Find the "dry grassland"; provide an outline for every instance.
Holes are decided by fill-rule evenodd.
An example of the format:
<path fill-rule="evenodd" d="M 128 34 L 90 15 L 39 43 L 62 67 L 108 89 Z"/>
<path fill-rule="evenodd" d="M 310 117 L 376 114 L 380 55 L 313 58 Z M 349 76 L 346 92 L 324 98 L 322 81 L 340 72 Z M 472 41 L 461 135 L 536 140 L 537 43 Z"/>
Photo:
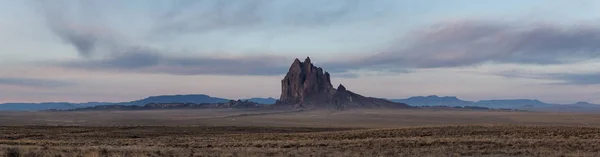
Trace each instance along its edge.
<path fill-rule="evenodd" d="M 600 156 L 600 128 L 584 127 L 498 125 L 469 125 L 463 126 L 416 127 L 388 129 L 311 128 L 246 127 L 80 127 L 18 126 L 0 128 L 0 154 L 8 156 Z"/>
<path fill-rule="evenodd" d="M 565 113 L 511 112 L 466 111 L 422 110 L 352 110 L 341 112 L 322 111 L 290 112 L 283 111 L 271 112 L 251 110 L 224 110 L 179 110 L 123 111 L 62 112 L 0 112 L 0 156 L 70 157 L 71 156 L 201 156 L 503 156 L 600 156 L 600 115 Z"/>

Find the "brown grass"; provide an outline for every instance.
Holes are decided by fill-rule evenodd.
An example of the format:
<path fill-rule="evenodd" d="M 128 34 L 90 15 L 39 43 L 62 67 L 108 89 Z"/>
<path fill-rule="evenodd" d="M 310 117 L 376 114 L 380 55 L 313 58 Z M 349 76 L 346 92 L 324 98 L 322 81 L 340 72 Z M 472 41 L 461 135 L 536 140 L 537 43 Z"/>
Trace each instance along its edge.
<path fill-rule="evenodd" d="M 134 125 L 171 126 L 265 126 L 288 127 L 348 127 L 381 128 L 416 126 L 465 125 L 509 124 L 528 125 L 549 125 L 572 126 L 595 126 L 600 127 L 600 114 L 561 113 L 515 112 L 469 111 L 425 110 L 388 110 L 380 109 L 350 110 L 341 112 L 321 111 L 293 112 L 282 113 L 280 111 L 242 110 L 220 109 L 196 109 L 192 110 L 163 110 L 141 111 L 101 111 L 79 112 L 0 112 L 0 126 L 7 125 L 67 125 L 90 126 L 130 126 Z"/>
<path fill-rule="evenodd" d="M 341 112 L 323 111 L 292 112 L 284 111 L 206 109 L 202 110 L 105 111 L 77 112 L 0 112 L 0 156 L 38 156 L 42 157 L 97 156 L 301 156 L 507 156 L 600 156 L 600 115 L 594 114 L 519 112 L 425 110 L 384 110 L 380 109 L 350 110 Z"/>
<path fill-rule="evenodd" d="M 260 127 L 128 127 L 22 126 L 0 127 L 0 154 L 7 156 L 600 156 L 600 128 L 590 127 L 501 125 L 453 125 L 451 126 L 421 127 L 411 127 L 387 129 L 312 128 Z"/>

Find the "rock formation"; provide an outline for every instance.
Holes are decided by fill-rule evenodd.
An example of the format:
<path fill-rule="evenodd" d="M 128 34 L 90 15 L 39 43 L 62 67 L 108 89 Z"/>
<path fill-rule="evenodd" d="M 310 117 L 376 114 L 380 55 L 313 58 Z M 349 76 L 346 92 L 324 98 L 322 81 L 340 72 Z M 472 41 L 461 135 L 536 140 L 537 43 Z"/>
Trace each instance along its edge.
<path fill-rule="evenodd" d="M 312 64 L 310 58 L 307 57 L 304 62 L 300 62 L 300 60 L 296 59 L 295 60 L 290 67 L 288 72 L 284 79 L 281 81 L 282 85 L 282 93 L 278 103 L 300 105 L 319 103 L 328 99 L 328 96 L 332 94 L 335 90 L 332 86 L 330 80 L 330 76 L 328 72 L 324 72 L 322 68 L 316 67 Z"/>
<path fill-rule="evenodd" d="M 281 82 L 282 84 L 282 93 L 277 105 L 282 106 L 292 106 L 298 108 L 312 109 L 317 108 L 345 109 L 348 108 L 367 108 L 390 107 L 408 108 L 408 105 L 400 103 L 395 103 L 382 99 L 366 97 L 360 95 L 347 90 L 343 85 L 339 85 L 337 89 L 333 88 L 331 83 L 330 74 L 322 69 L 313 65 L 309 57 L 307 57 L 303 63 L 299 59 L 295 59 L 289 69 L 288 73 Z"/>

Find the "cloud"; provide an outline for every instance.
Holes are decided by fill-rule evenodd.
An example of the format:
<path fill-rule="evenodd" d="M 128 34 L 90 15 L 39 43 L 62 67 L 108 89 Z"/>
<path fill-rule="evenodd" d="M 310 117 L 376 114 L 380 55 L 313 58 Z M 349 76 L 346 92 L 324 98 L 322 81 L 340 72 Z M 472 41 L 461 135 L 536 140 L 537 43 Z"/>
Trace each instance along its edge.
<path fill-rule="evenodd" d="M 484 20 L 466 20 L 460 21 L 442 22 L 410 33 L 393 43 L 393 45 L 379 53 L 351 63 L 352 65 L 368 67 L 373 66 L 412 68 L 429 68 L 466 66 L 489 63 L 543 64 L 543 65 L 572 63 L 599 58 L 600 52 L 600 26 L 595 24 L 587 24 L 567 26 L 563 25 L 514 23 Z"/>
<path fill-rule="evenodd" d="M 63 67 L 91 70 L 99 70 L 133 72 L 162 73 L 181 75 L 214 74 L 231 75 L 275 75 L 284 74 L 287 69 L 287 60 L 283 57 L 271 55 L 260 55 L 233 57 L 205 57 L 193 56 L 173 55 L 175 51 L 163 50 L 131 42 L 115 30 L 105 25 L 95 23 L 91 23 L 67 17 L 63 7 L 48 1 L 40 1 L 39 5 L 41 12 L 46 20 L 48 28 L 58 37 L 66 43 L 74 47 L 81 57 L 75 60 L 61 61 L 51 64 Z M 170 13 L 175 16 L 179 13 Z M 88 7 L 87 4 L 81 4 Z"/>
<path fill-rule="evenodd" d="M 114 32 L 100 22 L 100 17 L 96 14 L 100 14 L 94 6 L 95 4 L 90 1 L 70 1 L 74 4 L 78 4 L 81 9 L 76 13 L 80 16 L 90 16 L 87 18 L 92 18 L 99 21 L 92 22 L 88 19 L 84 20 L 77 20 L 68 14 L 66 13 L 70 6 L 62 2 L 56 2 L 45 0 L 37 0 L 36 6 L 39 12 L 44 18 L 49 30 L 62 40 L 64 42 L 73 46 L 81 56 L 87 57 L 91 57 L 99 45 L 110 41 L 104 40 L 108 36 L 104 34 L 114 35 Z M 73 3 L 78 2 L 80 3 Z"/>
<path fill-rule="evenodd" d="M 25 78 L 2 77 L 0 77 L 0 78 L 0 85 L 22 86 L 29 87 L 34 87 L 51 88 L 62 87 L 75 85 L 74 83 L 70 82 L 54 80 L 43 79 Z"/>
<path fill-rule="evenodd" d="M 283 25 L 299 27 L 305 27 L 324 26 L 332 24 L 339 21 L 355 11 L 360 9 L 359 0 L 331 1 L 304 0 L 302 1 L 281 1 L 259 0 L 206 0 L 202 1 L 192 0 L 177 0 L 171 1 L 169 9 L 162 12 L 155 18 L 156 28 L 156 33 L 203 33 L 216 30 L 232 29 L 244 29 L 267 25 L 271 26 L 276 25 Z"/>
<path fill-rule="evenodd" d="M 561 80 L 565 83 L 567 84 L 584 85 L 600 85 L 600 73 L 587 73 L 583 74 L 555 74 L 549 78 L 551 78 Z"/>
<path fill-rule="evenodd" d="M 133 41 L 128 40 L 128 38 L 102 21 L 100 9 L 93 4 L 87 3 L 64 3 L 40 0 L 37 7 L 45 20 L 49 30 L 65 43 L 71 45 L 81 57 L 74 60 L 61 61 L 51 64 L 63 67 L 90 70 L 96 70 L 149 73 L 163 73 L 179 75 L 215 74 L 226 75 L 284 75 L 293 59 L 275 55 L 249 55 L 232 57 L 220 56 L 191 55 L 185 56 L 177 51 L 156 48 Z M 274 15 L 288 25 L 309 25 L 324 24 L 341 18 L 355 9 L 358 1 L 348 1 L 329 3 L 333 8 L 319 10 L 315 3 L 325 3 L 320 1 L 290 1 L 283 4 L 274 4 L 279 2 L 260 0 L 234 0 L 230 1 L 170 1 L 174 5 L 169 9 L 158 16 L 156 24 L 153 28 L 160 32 L 148 32 L 152 35 L 163 33 L 162 31 L 191 32 L 209 31 L 237 27 L 249 27 L 262 24 L 264 19 L 270 18 Z M 283 14 L 272 14 L 266 15 L 264 8 L 273 9 L 278 6 L 286 6 L 289 10 Z M 76 10 L 77 15 L 72 15 L 73 12 L 67 12 L 68 8 L 84 8 Z M 197 49 L 196 54 L 208 53 Z M 115 2 L 105 2 L 110 4 Z"/>
<path fill-rule="evenodd" d="M 345 58 L 320 64 L 331 73 L 345 73 L 355 70 L 375 70 L 393 73 L 405 73 L 421 68 L 456 67 L 492 63 L 543 64 L 562 64 L 579 62 L 599 58 L 600 52 L 600 30 L 598 25 L 585 23 L 580 25 L 560 25 L 526 22 L 514 22 L 483 20 L 460 20 L 442 22 L 402 35 L 391 46 L 372 51 L 380 53 L 367 53 L 361 58 Z M 175 51 L 156 48 L 141 42 L 128 41 L 126 37 L 101 21 L 79 20 L 71 18 L 64 11 L 63 6 L 44 1 L 41 6 L 50 30 L 63 41 L 73 46 L 82 57 L 80 59 L 59 63 L 60 66 L 93 70 L 108 70 L 134 72 L 151 72 L 192 75 L 197 74 L 258 75 L 269 75 L 284 74 L 292 57 L 288 58 L 274 55 L 250 55 L 233 57 L 197 55 L 183 56 Z M 177 34 L 181 33 L 202 32 L 226 29 L 250 28 L 274 24 L 282 24 L 292 26 L 320 26 L 327 25 L 331 22 L 341 20 L 360 9 L 360 1 L 327 2 L 319 1 L 277 1 L 255 0 L 208 1 L 171 1 L 171 7 L 156 17 L 155 28 L 149 35 L 154 35 L 169 32 Z M 331 7 L 316 6 L 322 3 L 331 3 Z M 93 17 L 100 13 L 84 13 Z M 207 54 L 202 50 L 197 50 L 196 54 Z M 90 7 L 88 3 L 82 3 L 83 6 Z"/>
<path fill-rule="evenodd" d="M 88 60 L 78 60 L 65 62 L 61 62 L 60 66 L 72 68 L 77 68 L 91 70 L 101 70 L 131 72 L 156 73 L 163 73 L 179 75 L 192 75 L 207 74 L 230 75 L 277 75 L 284 74 L 287 70 L 287 65 L 281 62 L 286 60 L 281 57 L 271 56 L 256 56 L 234 57 L 225 58 L 205 57 L 197 57 L 169 56 L 159 53 L 136 51 L 132 52 L 124 53 L 120 55 L 115 55 L 108 58 Z"/>
<path fill-rule="evenodd" d="M 509 71 L 504 71 L 500 72 L 488 73 L 489 74 L 511 78 L 525 78 L 543 80 L 550 80 L 557 81 L 557 83 L 551 83 L 554 84 L 580 85 L 600 85 L 600 73 L 596 72 L 576 73 L 559 73 L 555 72 L 551 73 L 545 73 L 527 72 L 516 70 Z"/>

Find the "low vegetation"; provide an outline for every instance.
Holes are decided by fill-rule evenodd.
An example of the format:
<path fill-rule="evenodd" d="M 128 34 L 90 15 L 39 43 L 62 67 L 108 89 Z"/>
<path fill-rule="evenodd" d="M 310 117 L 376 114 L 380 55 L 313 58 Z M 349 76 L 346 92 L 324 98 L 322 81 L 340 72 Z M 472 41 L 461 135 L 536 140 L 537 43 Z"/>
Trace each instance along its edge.
<path fill-rule="evenodd" d="M 8 126 L 0 127 L 0 154 L 6 156 L 151 156 L 600 156 L 600 128 L 590 127 L 542 126 L 506 125 L 454 125 L 450 126 L 422 127 L 410 127 L 387 129 L 331 128 L 250 127 L 186 127 L 132 126 L 108 127 L 60 126 Z"/>

